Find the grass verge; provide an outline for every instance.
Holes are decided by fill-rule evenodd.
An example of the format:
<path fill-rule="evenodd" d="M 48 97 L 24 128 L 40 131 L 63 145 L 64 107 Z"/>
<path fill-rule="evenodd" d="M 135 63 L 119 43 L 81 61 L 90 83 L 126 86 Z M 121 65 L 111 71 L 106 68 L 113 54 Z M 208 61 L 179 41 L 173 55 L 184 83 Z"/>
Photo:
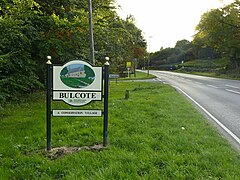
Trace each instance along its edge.
<path fill-rule="evenodd" d="M 32 95 L 27 102 L 18 106 L 10 105 L 1 113 L 0 140 L 0 180 L 11 179 L 238 179 L 240 175 L 239 169 L 240 163 L 240 156 L 217 132 L 208 122 L 188 101 L 172 88 L 163 84 L 136 82 L 119 82 L 118 84 L 112 83 L 110 86 L 109 109 L 109 146 L 105 149 L 98 151 L 83 150 L 52 160 L 45 156 L 44 150 L 46 142 L 45 135 L 45 98 L 44 93 L 37 93 Z M 102 143 L 102 118 L 75 118 L 71 117 L 59 118 L 54 117 L 52 121 L 52 147 L 79 147 Z M 83 108 L 97 109 L 102 107 L 102 102 L 95 102 Z M 55 102 L 53 108 L 68 108 L 64 103 Z M 124 97 L 126 90 L 130 90 L 130 97 L 127 101 Z"/>
<path fill-rule="evenodd" d="M 124 78 L 121 78 L 117 79 L 121 81 L 122 80 L 126 81 L 124 80 L 134 80 L 149 79 L 155 78 L 157 77 L 151 74 L 148 75 L 146 70 L 146 72 L 142 72 L 136 71 L 136 77 L 134 77 L 134 74 L 130 74 L 130 75 L 129 79 L 128 77 Z"/>
<path fill-rule="evenodd" d="M 192 74 L 204 76 L 211 77 L 220 78 L 229 79 L 236 80 L 240 80 L 240 74 L 239 76 L 240 72 L 239 74 L 240 71 L 238 70 L 233 71 L 235 70 L 231 71 L 230 71 L 226 73 L 222 73 L 210 72 L 193 72 L 189 73 Z"/>
<path fill-rule="evenodd" d="M 236 80 L 240 80 L 240 70 L 226 69 L 226 68 L 229 63 L 227 59 L 202 60 L 198 59 L 196 60 L 188 61 L 180 65 L 185 68 L 182 68 L 176 71 L 180 72 L 185 73 L 198 75 L 212 77 L 219 78 L 232 79 Z"/>

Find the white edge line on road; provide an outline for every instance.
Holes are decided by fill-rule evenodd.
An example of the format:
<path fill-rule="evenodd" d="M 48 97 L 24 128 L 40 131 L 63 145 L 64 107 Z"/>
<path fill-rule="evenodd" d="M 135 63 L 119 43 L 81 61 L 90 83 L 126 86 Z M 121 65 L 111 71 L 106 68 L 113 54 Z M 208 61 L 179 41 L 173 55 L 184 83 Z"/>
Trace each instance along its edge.
<path fill-rule="evenodd" d="M 225 86 L 237 89 L 240 89 L 239 87 L 230 85 L 225 85 Z"/>
<path fill-rule="evenodd" d="M 200 108 L 211 118 L 223 129 L 235 140 L 240 144 L 240 139 L 226 127 L 216 118 L 202 106 L 190 96 L 185 92 L 182 89 L 178 88 L 180 87 L 172 86 L 181 92 L 192 101 Z"/>
<path fill-rule="evenodd" d="M 225 90 L 236 94 L 240 94 L 240 92 L 228 89 L 225 89 Z"/>

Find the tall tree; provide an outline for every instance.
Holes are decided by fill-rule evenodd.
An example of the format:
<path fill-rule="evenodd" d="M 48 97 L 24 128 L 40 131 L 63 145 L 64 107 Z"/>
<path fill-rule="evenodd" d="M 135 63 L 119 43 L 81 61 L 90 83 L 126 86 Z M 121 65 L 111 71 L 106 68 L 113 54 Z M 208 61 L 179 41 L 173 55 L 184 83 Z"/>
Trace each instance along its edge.
<path fill-rule="evenodd" d="M 216 50 L 223 53 L 221 54 L 228 57 L 231 61 L 232 68 L 239 68 L 240 64 L 240 60 L 239 56 L 240 52 L 240 1 L 236 0 L 233 4 L 228 5 L 221 9 L 214 9 L 208 12 L 203 14 L 200 22 L 196 28 L 197 32 L 194 37 L 193 44 L 200 44 L 203 46 L 207 46 L 212 47 Z"/>
<path fill-rule="evenodd" d="M 78 59 L 90 61 L 90 44 L 88 14 L 88 1 L 70 0 L 2 0 L 0 3 L 0 91 L 0 104 L 9 98 L 11 94 L 24 93 L 36 88 L 41 85 L 40 82 L 44 84 L 45 63 L 47 55 L 51 55 L 53 63 L 62 64 L 71 60 Z M 131 18 L 124 20 L 117 15 L 114 5 L 114 0 L 92 0 L 93 10 L 94 37 L 96 48 L 97 65 L 102 65 L 106 55 L 113 60 L 111 66 L 116 72 L 124 63 L 124 61 L 133 59 L 135 57 L 142 57 L 146 48 L 146 44 L 142 36 L 141 30 L 137 28 Z"/>

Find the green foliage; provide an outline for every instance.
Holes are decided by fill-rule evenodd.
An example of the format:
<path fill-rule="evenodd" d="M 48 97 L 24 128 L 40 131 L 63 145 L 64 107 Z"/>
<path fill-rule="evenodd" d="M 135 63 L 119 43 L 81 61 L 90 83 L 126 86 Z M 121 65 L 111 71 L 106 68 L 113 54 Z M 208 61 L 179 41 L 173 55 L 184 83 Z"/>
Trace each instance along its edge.
<path fill-rule="evenodd" d="M 177 42 L 174 48 L 167 48 L 163 49 L 163 48 L 159 51 L 152 54 L 150 58 L 151 58 L 151 65 L 157 67 L 161 65 L 170 64 L 180 63 L 183 61 L 187 61 L 195 57 L 193 53 L 193 47 L 192 43 L 187 40 L 182 40 Z"/>
<path fill-rule="evenodd" d="M 122 67 L 125 67 L 126 61 L 133 61 L 134 58 L 137 58 L 139 60 L 143 60 L 146 53 L 146 43 L 143 37 L 140 29 L 135 26 L 133 17 L 129 16 L 124 20 L 117 17 L 114 12 L 105 17 L 103 22 L 101 22 L 101 26 L 95 28 L 96 34 L 96 52 L 97 50 L 96 56 L 102 64 L 106 55 L 110 56 L 111 62 L 110 70 L 113 72 L 119 73 Z M 112 18 L 116 19 L 113 22 Z M 106 25 L 103 27 L 103 23 Z"/>
<path fill-rule="evenodd" d="M 68 61 L 78 59 L 90 61 L 90 46 L 88 14 L 88 1 L 66 0 L 61 1 L 53 0 L 15 0 L 11 1 L 0 1 L 0 8 L 0 88 L 1 92 L 0 97 L 0 106 L 14 94 L 23 94 L 39 88 L 45 82 L 45 62 L 48 55 L 52 56 L 53 63 L 58 64 L 62 64 Z M 119 18 L 114 9 L 113 0 L 102 1 L 100 0 L 93 0 L 93 14 L 94 36 L 97 65 L 102 65 L 105 60 L 105 56 L 109 56 L 111 60 L 111 71 L 117 72 L 126 60 L 131 60 L 135 57 L 140 59 L 144 56 L 146 44 L 141 34 L 141 30 L 137 28 L 131 18 L 124 20 Z"/>
<path fill-rule="evenodd" d="M 202 15 L 201 21 L 196 28 L 197 33 L 194 37 L 193 43 L 199 46 L 208 46 L 221 53 L 222 56 L 227 58 L 231 60 L 231 66 L 234 68 L 239 68 L 240 64 L 240 60 L 239 56 L 240 52 L 240 20 L 239 13 L 240 1 L 236 0 L 231 4 L 226 6 L 221 9 L 214 9 Z"/>
<path fill-rule="evenodd" d="M 31 16 L 35 16 L 35 11 L 32 13 L 31 8 L 35 7 L 33 1 L 14 1 L 14 4 L 9 4 L 3 12 L 5 12 L 4 16 L 0 17 L 0 52 L 1 56 L 0 67 L 0 101 L 0 105 L 6 101 L 10 99 L 16 100 L 19 95 L 26 93 L 31 92 L 40 86 L 37 76 L 35 72 L 35 62 L 31 58 L 31 38 L 33 38 L 35 33 L 30 21 Z"/>

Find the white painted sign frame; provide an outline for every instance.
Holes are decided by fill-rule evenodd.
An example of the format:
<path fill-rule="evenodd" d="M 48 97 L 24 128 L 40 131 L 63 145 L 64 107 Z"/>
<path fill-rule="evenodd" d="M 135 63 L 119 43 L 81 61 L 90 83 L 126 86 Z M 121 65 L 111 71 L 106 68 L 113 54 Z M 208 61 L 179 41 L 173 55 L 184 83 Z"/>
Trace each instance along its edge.
<path fill-rule="evenodd" d="M 55 100 L 61 100 L 70 105 L 75 106 L 83 106 L 88 104 L 92 101 L 102 101 L 102 94 L 103 78 L 102 67 L 94 67 L 89 64 L 89 63 L 79 60 L 74 60 L 69 62 L 62 66 L 58 65 L 54 65 L 53 68 L 53 80 L 52 99 Z M 85 77 L 85 79 L 90 78 L 91 83 L 83 86 L 75 87 L 70 87 L 69 85 L 65 84 L 63 80 L 65 79 L 69 80 L 74 79 L 75 82 L 80 81 L 81 81 L 81 78 L 75 77 L 67 77 L 67 73 L 62 73 L 64 69 L 68 71 L 68 72 L 72 69 L 77 68 L 84 68 L 87 67 L 94 75 L 94 77 Z M 69 97 L 63 97 L 65 92 L 68 96 Z M 85 83 L 87 82 L 82 82 Z"/>
<path fill-rule="evenodd" d="M 62 66 L 58 66 L 54 65 L 53 68 L 53 91 L 58 90 L 62 90 L 62 91 L 66 90 L 71 91 L 102 91 L 102 67 L 93 67 L 89 64 L 86 62 L 79 60 L 75 60 L 71 61 Z M 79 88 L 73 88 L 66 85 L 62 82 L 60 72 L 66 67 L 71 67 L 69 66 L 74 65 L 76 64 L 85 65 L 91 68 L 95 74 L 95 78 L 93 82 L 93 83 L 88 86 Z"/>

